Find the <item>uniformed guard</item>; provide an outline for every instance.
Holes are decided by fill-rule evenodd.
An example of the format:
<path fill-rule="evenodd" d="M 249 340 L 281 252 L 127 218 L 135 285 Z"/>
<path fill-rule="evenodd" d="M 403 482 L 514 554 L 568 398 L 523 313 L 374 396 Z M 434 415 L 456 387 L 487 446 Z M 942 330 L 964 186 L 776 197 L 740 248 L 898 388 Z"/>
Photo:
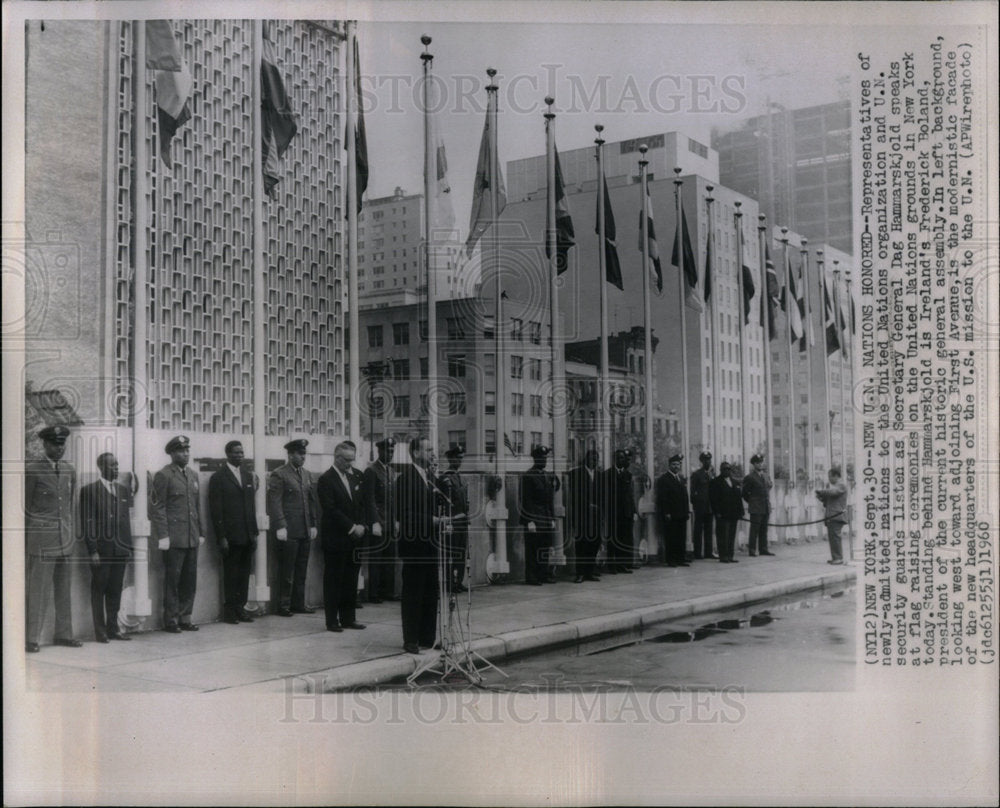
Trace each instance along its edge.
<path fill-rule="evenodd" d="M 604 473 L 605 482 L 603 488 L 606 499 L 605 508 L 608 535 L 606 571 L 612 574 L 632 574 L 631 566 L 634 558 L 634 525 L 638 517 L 633 482 L 633 476 L 629 468 L 632 457 L 631 451 L 627 449 L 617 449 L 614 455 L 614 463 Z"/>
<path fill-rule="evenodd" d="M 76 535 L 74 521 L 74 493 L 76 485 L 76 472 L 71 464 L 63 460 L 70 431 L 65 425 L 44 427 L 37 435 L 43 443 L 45 458 L 40 461 L 28 463 L 25 470 L 25 541 L 27 584 L 26 625 L 26 652 L 39 652 L 40 638 L 50 598 L 55 594 L 55 621 L 54 644 L 78 648 L 82 644 L 73 637 L 70 574 L 70 558 L 73 552 Z"/>
<path fill-rule="evenodd" d="M 464 446 L 458 445 L 448 449 L 445 454 L 449 468 L 438 477 L 438 486 L 449 502 L 445 505 L 451 516 L 452 531 L 448 537 L 446 551 L 450 560 L 448 585 L 449 591 L 466 592 L 467 588 L 463 583 L 465 572 L 469 532 L 469 507 L 468 486 L 459 472 L 465 453 Z"/>
<path fill-rule="evenodd" d="M 685 558 L 686 542 L 686 527 L 690 512 L 690 504 L 687 488 L 681 475 L 683 455 L 675 454 L 668 459 L 668 471 L 657 479 L 655 486 L 655 500 L 656 516 L 665 541 L 665 560 L 669 567 L 690 567 Z"/>
<path fill-rule="evenodd" d="M 603 496 L 601 492 L 602 485 L 601 472 L 598 467 L 600 455 L 596 449 L 590 449 L 585 452 L 583 464 L 570 470 L 568 480 L 569 503 L 568 514 L 568 527 L 575 540 L 576 583 L 599 580 L 596 567 L 596 558 L 601 542 Z"/>
<path fill-rule="evenodd" d="M 716 559 L 717 557 L 713 552 L 713 514 L 709 494 L 709 488 L 712 478 L 712 453 L 704 450 L 699 456 L 701 467 L 692 473 L 690 481 L 690 497 L 693 513 L 693 550 L 695 559 Z"/>
<path fill-rule="evenodd" d="M 393 485 L 397 475 L 391 466 L 396 444 L 395 438 L 388 437 L 376 443 L 378 457 L 363 472 L 363 486 L 368 513 L 367 522 L 369 541 L 367 552 L 369 575 L 367 584 L 369 602 L 398 601 L 396 594 L 396 542 L 397 534 L 393 496 Z"/>
<path fill-rule="evenodd" d="M 750 520 L 748 543 L 750 556 L 766 556 L 775 555 L 768 548 L 768 526 L 770 514 L 770 491 L 773 485 L 764 468 L 764 457 L 758 453 L 750 458 L 752 469 L 744 478 L 742 485 L 742 497 L 747 503 Z"/>
<path fill-rule="evenodd" d="M 556 475 L 545 470 L 551 449 L 538 445 L 531 450 L 533 465 L 520 477 L 520 501 L 521 523 L 524 527 L 525 547 L 525 584 L 538 586 L 556 581 L 550 565 L 550 553 L 555 537 L 555 495 L 561 485 Z"/>

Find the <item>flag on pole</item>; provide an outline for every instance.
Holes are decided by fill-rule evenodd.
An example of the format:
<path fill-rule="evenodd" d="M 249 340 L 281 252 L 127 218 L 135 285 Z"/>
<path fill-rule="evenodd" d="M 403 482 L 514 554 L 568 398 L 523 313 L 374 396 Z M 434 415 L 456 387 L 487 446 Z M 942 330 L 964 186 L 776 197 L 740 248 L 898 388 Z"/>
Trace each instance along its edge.
<path fill-rule="evenodd" d="M 356 117 L 355 124 L 355 159 L 356 201 L 356 212 L 360 213 L 363 206 L 362 197 L 368 185 L 369 177 L 369 168 L 366 131 L 362 106 L 359 48 L 357 36 L 355 34 L 353 46 L 355 110 Z"/>
<path fill-rule="evenodd" d="M 769 340 L 775 339 L 777 332 L 776 318 L 779 295 L 779 284 L 775 268 L 771 258 L 769 244 L 765 239 L 765 287 L 762 291 L 761 300 L 761 327 L 767 326 Z"/>
<path fill-rule="evenodd" d="M 263 48 L 260 68 L 261 74 L 262 138 L 262 159 L 265 190 L 267 194 L 273 198 L 276 194 L 275 189 L 279 181 L 278 167 L 277 162 L 284 154 L 297 131 L 297 116 L 293 111 L 280 74 L 277 68 L 274 45 L 271 36 L 271 23 L 264 21 L 262 25 L 263 37 Z"/>
<path fill-rule="evenodd" d="M 146 44 L 146 69 L 153 69 L 156 94 L 159 149 L 161 159 L 168 168 L 172 168 L 170 146 L 173 137 L 181 126 L 191 118 L 190 100 L 193 84 L 191 75 L 187 68 L 171 22 L 167 20 L 150 20 L 145 22 Z"/>
<path fill-rule="evenodd" d="M 785 250 L 786 285 L 782 292 L 782 307 L 789 319 L 791 344 L 798 343 L 800 352 L 806 350 L 805 338 L 803 326 L 803 306 L 796 289 L 795 278 L 790 252 Z"/>
<path fill-rule="evenodd" d="M 652 273 L 650 280 L 654 283 L 654 287 L 657 294 L 662 295 L 663 285 L 663 273 L 655 233 L 651 201 L 647 183 L 645 206 L 647 245 Z M 638 246 L 641 253 L 643 251 L 642 236 L 642 221 L 643 211 L 640 211 L 639 242 Z"/>
<path fill-rule="evenodd" d="M 685 281 L 685 302 L 691 308 L 699 312 L 703 311 L 703 306 L 697 295 L 697 286 L 698 278 L 693 249 L 684 213 L 682 200 L 679 207 L 680 212 L 679 223 L 675 230 L 675 236 L 672 255 L 672 264 L 679 268 L 681 264 L 681 257 L 683 253 L 683 269 Z"/>
<path fill-rule="evenodd" d="M 706 303 L 709 303 L 712 291 L 712 278 L 711 273 L 713 260 L 712 243 L 713 240 L 711 231 L 709 232 L 706 241 L 706 253 L 704 279 L 704 298 Z"/>
<path fill-rule="evenodd" d="M 756 290 L 754 285 L 753 274 L 749 267 L 744 263 L 742 267 L 743 285 L 744 309 L 744 324 L 749 326 L 750 318 L 750 314 L 752 307 L 751 302 Z"/>
<path fill-rule="evenodd" d="M 616 236 L 616 228 L 607 185 L 606 178 L 602 178 L 603 194 L 605 267 L 606 281 L 624 291 L 621 269 L 615 242 Z M 595 221 L 595 231 L 600 238 L 600 211 L 601 199 L 597 201 L 598 209 Z"/>
<path fill-rule="evenodd" d="M 824 282 L 823 286 L 824 308 L 824 320 L 826 336 L 827 356 L 831 355 L 840 349 L 840 340 L 838 334 L 838 327 L 834 315 L 834 308 L 831 302 L 830 298 L 828 285 Z"/>
<path fill-rule="evenodd" d="M 444 142 L 441 133 L 436 110 L 442 109 L 445 105 L 441 103 L 439 82 L 429 81 L 429 104 L 431 156 L 430 169 L 433 173 L 431 179 L 432 199 L 428 201 L 428 211 L 432 233 L 451 233 L 454 229 L 455 221 L 450 184 L 447 177 L 447 162 Z"/>
<path fill-rule="evenodd" d="M 557 263 L 557 274 L 561 274 L 568 269 L 568 250 L 575 245 L 575 232 L 567 204 L 560 164 L 557 150 L 553 144 L 554 158 L 555 190 L 554 188 L 556 207 L 555 219 Z M 549 241 L 546 237 L 546 255 L 550 259 Z M 547 232 L 551 230 L 552 222 L 547 222 Z"/>
<path fill-rule="evenodd" d="M 504 445 L 510 452 L 514 457 L 518 456 L 513 446 L 507 433 L 505 431 L 503 439 Z"/>
<path fill-rule="evenodd" d="M 851 321 L 853 312 L 848 313 L 848 308 L 853 309 L 853 300 L 849 304 L 844 300 L 845 294 L 844 289 L 840 289 L 841 297 L 839 311 L 840 318 L 839 329 L 842 356 L 845 360 L 849 358 L 849 344 L 853 330 L 853 324 Z"/>
<path fill-rule="evenodd" d="M 496 117 L 496 92 L 490 91 L 488 98 L 488 107 L 481 142 L 474 185 L 474 193 L 467 246 L 467 255 L 471 257 L 476 243 L 493 221 L 498 218 L 506 205 L 506 198 L 504 182 L 498 159 L 493 147 L 496 133 L 491 133 Z M 497 189 L 497 211 L 492 211 L 493 195 L 491 191 L 495 181 Z"/>

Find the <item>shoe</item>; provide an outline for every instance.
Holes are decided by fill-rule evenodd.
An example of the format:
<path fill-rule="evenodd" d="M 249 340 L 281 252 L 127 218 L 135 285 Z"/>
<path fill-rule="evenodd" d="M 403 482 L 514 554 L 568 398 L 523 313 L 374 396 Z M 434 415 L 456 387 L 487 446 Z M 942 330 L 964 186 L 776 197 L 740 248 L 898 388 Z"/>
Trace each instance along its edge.
<path fill-rule="evenodd" d="M 700 554 L 693 554 L 692 557 L 693 560 L 703 560 L 704 556 Z"/>
<path fill-rule="evenodd" d="M 739 563 L 739 559 L 731 558 L 732 559 L 728 559 L 729 563 Z"/>
<path fill-rule="evenodd" d="M 827 563 L 833 565 L 844 565 L 845 562 L 842 560 L 828 560 Z"/>
<path fill-rule="evenodd" d="M 99 643 L 105 644 L 109 643 L 109 637 L 102 635 L 95 637 L 95 641 Z"/>
<path fill-rule="evenodd" d="M 119 641 L 130 641 L 133 639 L 126 634 L 117 633 L 109 635 L 109 639 Z"/>
<path fill-rule="evenodd" d="M 384 601 L 381 598 L 377 597 L 373 597 L 369 598 L 369 603 L 374 604 L 380 604 Z"/>
<path fill-rule="evenodd" d="M 574 583 L 578 584 L 584 582 L 584 576 L 580 575 L 577 575 L 574 579 Z"/>
<path fill-rule="evenodd" d="M 619 568 L 619 572 L 623 574 L 633 574 L 631 569 L 623 566 Z"/>
<path fill-rule="evenodd" d="M 671 568 L 675 568 L 681 565 L 675 562 L 666 562 L 666 566 Z"/>
<path fill-rule="evenodd" d="M 603 573 L 610 574 L 618 574 L 619 570 L 618 568 L 614 567 L 606 567 L 603 572 L 602 575 Z"/>
<path fill-rule="evenodd" d="M 692 565 L 688 562 L 686 561 L 684 562 L 679 562 L 676 566 L 683 567 L 689 567 Z"/>
<path fill-rule="evenodd" d="M 238 620 L 241 622 L 251 623 L 254 622 L 254 617 L 249 614 L 250 613 L 242 612 L 238 615 Z"/>
<path fill-rule="evenodd" d="M 750 551 L 749 554 L 750 557 L 755 557 L 758 555 L 756 551 Z"/>
<path fill-rule="evenodd" d="M 547 584 L 551 583 L 553 584 L 558 582 L 558 579 L 553 575 L 549 575 L 542 579 L 543 583 L 547 583 Z"/>
<path fill-rule="evenodd" d="M 275 614 L 279 616 L 288 617 L 293 616 L 293 612 L 290 608 L 283 607 L 276 610 Z"/>
<path fill-rule="evenodd" d="M 600 577 L 593 575 L 587 575 L 583 576 L 583 581 L 596 582 L 600 582 Z"/>
<path fill-rule="evenodd" d="M 355 621 L 355 622 L 348 624 L 343 624 L 342 627 L 343 629 L 362 630 L 366 628 L 366 625 Z"/>
<path fill-rule="evenodd" d="M 420 649 L 418 645 L 410 643 L 412 644 L 404 644 L 403 648 L 405 653 L 420 655 Z"/>
<path fill-rule="evenodd" d="M 167 625 L 163 627 L 164 632 L 173 633 L 177 634 L 181 632 L 180 626 L 175 625 Z"/>
<path fill-rule="evenodd" d="M 316 610 L 309 607 L 303 606 L 301 607 L 293 607 L 289 610 L 295 614 L 315 614 Z"/>
<path fill-rule="evenodd" d="M 400 601 L 400 598 L 393 595 L 385 595 L 387 596 L 382 596 L 382 600 L 386 602 L 396 602 Z"/>
<path fill-rule="evenodd" d="M 468 587 L 467 587 L 461 583 L 457 583 L 455 587 L 455 591 L 459 593 L 465 593 L 469 591 Z"/>
<path fill-rule="evenodd" d="M 60 639 L 54 639 L 54 645 L 62 646 L 66 647 L 77 648 L 82 647 L 82 643 L 78 640 L 70 638 L 64 638 Z"/>
<path fill-rule="evenodd" d="M 37 653 L 40 651 L 40 647 L 38 643 L 32 642 L 26 642 L 25 648 L 26 652 L 31 653 Z"/>
<path fill-rule="evenodd" d="M 775 554 L 769 551 L 761 551 L 760 554 L 762 556 L 774 556 Z"/>
<path fill-rule="evenodd" d="M 356 609 L 361 609 L 363 608 L 363 604 L 359 601 L 356 601 L 355 606 Z"/>
<path fill-rule="evenodd" d="M 332 632 L 341 633 L 343 630 L 342 626 L 336 625 L 334 626 L 327 626 L 326 630 Z"/>
<path fill-rule="evenodd" d="M 229 624 L 233 624 L 237 625 L 241 622 L 237 616 L 228 617 L 224 618 L 224 622 Z"/>
<path fill-rule="evenodd" d="M 180 630 L 185 631 L 193 632 L 199 630 L 199 626 L 192 623 L 188 623 L 186 624 L 180 624 L 179 626 Z"/>
<path fill-rule="evenodd" d="M 706 559 L 709 559 L 716 560 L 720 557 L 714 554 L 710 554 L 705 556 Z"/>
<path fill-rule="evenodd" d="M 536 580 L 526 580 L 525 583 L 526 585 L 535 586 L 541 586 L 543 582 Z"/>

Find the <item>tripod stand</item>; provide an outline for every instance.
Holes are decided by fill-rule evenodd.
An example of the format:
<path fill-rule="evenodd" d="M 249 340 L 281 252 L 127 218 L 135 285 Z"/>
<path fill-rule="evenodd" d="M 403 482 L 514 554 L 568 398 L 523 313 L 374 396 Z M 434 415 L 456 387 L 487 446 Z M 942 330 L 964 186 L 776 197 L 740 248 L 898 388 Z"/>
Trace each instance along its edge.
<path fill-rule="evenodd" d="M 429 672 L 436 674 L 443 680 L 452 673 L 458 673 L 473 684 L 481 684 L 483 680 L 481 671 L 488 667 L 507 677 L 503 671 L 471 648 L 472 641 L 470 620 L 472 597 L 472 587 L 468 587 L 465 606 L 464 625 L 459 599 L 451 584 L 451 570 L 450 543 L 447 539 L 452 533 L 452 500 L 432 482 L 433 487 L 439 498 L 438 515 L 439 519 L 436 531 L 438 576 L 438 630 L 439 644 L 434 648 L 440 652 L 421 663 L 407 679 L 407 684 L 412 685 L 423 674 Z M 471 571 L 467 542 L 464 552 L 464 569 L 471 585 Z"/>

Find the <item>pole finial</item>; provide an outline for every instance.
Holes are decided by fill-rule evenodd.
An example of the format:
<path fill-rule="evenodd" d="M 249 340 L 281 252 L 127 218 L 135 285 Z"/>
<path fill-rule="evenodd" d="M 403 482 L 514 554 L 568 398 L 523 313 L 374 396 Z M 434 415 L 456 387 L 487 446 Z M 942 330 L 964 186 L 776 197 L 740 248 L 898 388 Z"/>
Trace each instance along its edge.
<path fill-rule="evenodd" d="M 605 127 L 601 124 L 596 124 L 594 128 L 596 132 L 600 135 L 604 128 Z"/>
<path fill-rule="evenodd" d="M 642 144 L 639 146 L 639 150 L 642 155 L 646 154 L 648 150 L 648 148 L 646 144 Z"/>
<path fill-rule="evenodd" d="M 486 71 L 487 75 L 490 77 L 491 81 L 496 74 L 497 74 L 497 70 L 491 67 L 489 67 Z"/>
<path fill-rule="evenodd" d="M 714 186 L 710 184 L 709 184 L 707 185 L 706 186 L 706 192 L 710 194 L 714 191 Z"/>
<path fill-rule="evenodd" d="M 426 48 L 432 42 L 432 38 L 428 35 L 425 34 L 421 36 L 421 42 Z"/>
<path fill-rule="evenodd" d="M 675 174 L 675 175 L 679 177 L 682 171 L 682 167 L 675 167 L 673 170 Z"/>
<path fill-rule="evenodd" d="M 783 239 L 787 239 L 788 229 L 787 227 L 781 227 L 781 231 Z"/>

